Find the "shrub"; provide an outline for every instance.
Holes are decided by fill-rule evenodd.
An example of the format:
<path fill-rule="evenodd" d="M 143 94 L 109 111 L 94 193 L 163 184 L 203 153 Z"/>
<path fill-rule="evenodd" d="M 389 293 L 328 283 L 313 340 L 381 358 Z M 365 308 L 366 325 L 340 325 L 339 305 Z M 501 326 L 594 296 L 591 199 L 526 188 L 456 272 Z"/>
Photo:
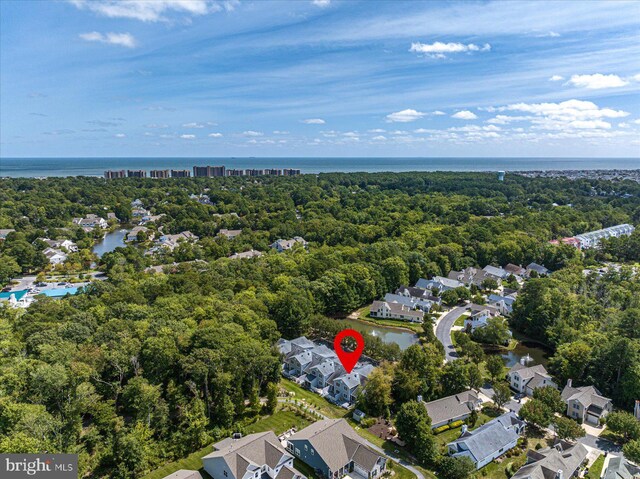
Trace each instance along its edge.
<path fill-rule="evenodd" d="M 376 418 L 363 418 L 360 422 L 361 426 L 364 428 L 368 428 L 372 426 L 377 422 Z"/>
<path fill-rule="evenodd" d="M 436 428 L 433 430 L 434 434 L 439 434 L 445 431 L 450 429 L 450 425 L 447 424 Z"/>
<path fill-rule="evenodd" d="M 456 421 L 455 421 L 449 424 L 449 428 L 452 429 L 459 427 L 461 427 L 464 423 L 464 421 L 460 420 Z"/>

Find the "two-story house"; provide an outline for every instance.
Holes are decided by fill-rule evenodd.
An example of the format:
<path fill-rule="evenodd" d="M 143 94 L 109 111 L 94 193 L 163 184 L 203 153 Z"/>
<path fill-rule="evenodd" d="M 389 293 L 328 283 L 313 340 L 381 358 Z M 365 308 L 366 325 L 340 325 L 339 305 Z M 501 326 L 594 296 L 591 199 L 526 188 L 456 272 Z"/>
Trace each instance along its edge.
<path fill-rule="evenodd" d="M 507 375 L 510 387 L 519 393 L 530 397 L 533 395 L 533 391 L 537 388 L 549 386 L 557 388 L 557 386 L 542 364 L 529 367 L 517 362 L 515 365 L 511 367 Z"/>
<path fill-rule="evenodd" d="M 586 422 L 593 425 L 599 425 L 601 420 L 612 411 L 612 403 L 611 399 L 605 397 L 594 386 L 574 387 L 570 378 L 560 395 L 567 405 L 567 415 L 581 422 Z"/>

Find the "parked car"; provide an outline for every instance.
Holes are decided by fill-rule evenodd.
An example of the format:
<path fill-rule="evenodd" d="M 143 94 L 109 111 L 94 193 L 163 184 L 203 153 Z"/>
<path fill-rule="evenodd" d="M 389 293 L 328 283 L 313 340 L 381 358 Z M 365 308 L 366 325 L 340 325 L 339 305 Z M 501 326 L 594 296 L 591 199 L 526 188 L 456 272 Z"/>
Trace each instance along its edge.
<path fill-rule="evenodd" d="M 9 292 L 11 291 L 11 287 L 9 285 L 8 287 L 4 287 L 2 290 L 2 292 Z"/>
<path fill-rule="evenodd" d="M 66 284 L 66 282 L 60 282 L 59 281 L 58 286 L 65 286 Z"/>
<path fill-rule="evenodd" d="M 47 283 L 45 282 L 39 282 L 35 283 L 35 286 L 38 287 L 43 287 L 47 286 Z"/>

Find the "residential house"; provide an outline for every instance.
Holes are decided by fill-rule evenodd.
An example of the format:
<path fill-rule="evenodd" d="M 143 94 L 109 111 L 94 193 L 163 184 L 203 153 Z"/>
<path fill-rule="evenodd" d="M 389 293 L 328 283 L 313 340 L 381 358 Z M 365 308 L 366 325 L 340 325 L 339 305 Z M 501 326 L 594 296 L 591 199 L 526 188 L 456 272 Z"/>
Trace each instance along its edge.
<path fill-rule="evenodd" d="M 49 247 L 45 249 L 44 248 L 43 253 L 48 259 L 50 264 L 55 265 L 63 263 L 67 259 L 67 255 L 63 251 Z"/>
<path fill-rule="evenodd" d="M 425 312 L 429 312 L 432 307 L 434 303 L 432 301 L 425 299 L 404 296 L 399 294 L 387 293 L 384 298 L 384 301 L 390 303 L 398 303 L 407 307 L 413 310 L 419 310 Z"/>
<path fill-rule="evenodd" d="M 406 286 L 400 286 L 395 292 L 395 294 L 407 297 L 415 298 L 423 300 L 432 302 L 434 304 L 441 305 L 441 298 L 433 295 L 431 290 L 429 290 L 422 288 Z"/>
<path fill-rule="evenodd" d="M 10 233 L 12 233 L 16 231 L 15 229 L 0 229 L 0 240 L 4 241 Z"/>
<path fill-rule="evenodd" d="M 48 238 L 39 238 L 37 239 L 47 244 L 50 248 L 59 249 L 63 249 L 69 252 L 77 252 L 78 248 L 76 244 L 70 240 L 66 239 L 57 240 L 53 240 Z"/>
<path fill-rule="evenodd" d="M 251 250 L 239 253 L 235 253 L 228 257 L 231 259 L 246 259 L 263 256 L 262 252 L 251 249 Z"/>
<path fill-rule="evenodd" d="M 119 220 L 115 213 L 113 212 L 108 212 L 107 215 L 107 221 L 112 220 L 116 220 L 114 221 L 119 222 Z"/>
<path fill-rule="evenodd" d="M 640 468 L 629 463 L 624 457 L 612 456 L 609 460 L 603 476 L 604 479 L 636 479 L 640 478 Z"/>
<path fill-rule="evenodd" d="M 509 274 L 521 279 L 526 275 L 526 269 L 519 265 L 511 264 L 513 263 L 508 263 L 504 268 L 504 270 L 508 272 Z"/>
<path fill-rule="evenodd" d="M 531 272 L 535 271 L 539 276 L 544 276 L 549 274 L 550 272 L 547 268 L 543 266 L 533 262 L 526 266 L 527 275 L 530 276 Z"/>
<path fill-rule="evenodd" d="M 574 477 L 578 477 L 580 467 L 587 459 L 588 451 L 585 446 L 579 443 L 574 444 L 562 441 L 551 447 L 527 451 L 527 463 L 517 471 L 512 477 L 512 479 L 570 479 Z"/>
<path fill-rule="evenodd" d="M 138 233 L 147 233 L 147 239 L 150 239 L 149 240 L 153 238 L 153 232 L 146 227 L 144 226 L 136 226 L 130 231 L 129 231 L 126 237 L 126 241 L 130 242 L 137 241 L 138 241 Z"/>
<path fill-rule="evenodd" d="M 480 469 L 512 448 L 516 447 L 518 439 L 525 429 L 525 423 L 517 417 L 515 413 L 508 412 L 492 420 L 472 431 L 468 431 L 463 426 L 463 432 L 460 437 L 447 445 L 449 454 L 454 457 L 469 457 L 475 465 L 476 469 Z"/>
<path fill-rule="evenodd" d="M 493 279 L 499 282 L 504 279 L 506 279 L 509 275 L 509 273 L 501 267 L 497 267 L 488 265 L 483 268 L 483 270 L 488 279 Z"/>
<path fill-rule="evenodd" d="M 460 281 L 440 276 L 435 276 L 433 279 L 429 280 L 422 278 L 418 280 L 415 286 L 419 288 L 430 290 L 438 289 L 441 292 L 465 286 L 465 284 Z"/>
<path fill-rule="evenodd" d="M 188 231 L 184 231 L 177 234 L 173 234 L 161 235 L 157 242 L 158 246 L 166 248 L 172 251 L 177 247 L 180 242 L 193 242 L 198 241 L 199 237 Z"/>
<path fill-rule="evenodd" d="M 300 244 L 306 248 L 309 243 L 301 237 L 297 236 L 292 239 L 287 240 L 279 239 L 270 245 L 271 248 L 275 249 L 279 252 L 287 251 L 293 248 L 296 244 Z"/>
<path fill-rule="evenodd" d="M 333 479 L 339 479 L 353 472 L 355 477 L 360 476 L 367 479 L 374 479 L 380 477 L 386 470 L 387 458 L 367 446 L 364 441 L 349 425 L 344 419 L 325 419 L 312 424 L 288 438 L 287 445 L 287 450 L 313 469 L 319 472 L 324 478 Z"/>
<path fill-rule="evenodd" d="M 150 222 L 157 222 L 165 215 L 164 213 L 157 215 L 153 215 L 149 213 L 144 215 L 139 218 L 140 220 L 138 224 L 142 226 Z"/>
<path fill-rule="evenodd" d="M 106 220 L 94 214 L 89 214 L 84 218 L 73 218 L 72 222 L 84 228 L 92 229 L 98 227 L 104 229 L 108 227 L 108 224 Z"/>
<path fill-rule="evenodd" d="M 549 386 L 557 388 L 557 386 L 543 365 L 537 365 L 529 367 L 517 362 L 515 365 L 511 367 L 507 375 L 510 387 L 519 393 L 530 397 L 533 396 L 533 391 L 537 388 Z"/>
<path fill-rule="evenodd" d="M 513 296 L 504 296 L 496 294 L 490 294 L 487 298 L 487 304 L 495 307 L 499 310 L 501 314 L 506 315 L 511 314 L 513 310 L 513 305 L 516 298 Z"/>
<path fill-rule="evenodd" d="M 218 231 L 218 236 L 220 236 L 230 240 L 234 239 L 242 233 L 241 229 L 236 230 L 222 229 Z"/>
<path fill-rule="evenodd" d="M 571 378 L 561 393 L 562 398 L 567 405 L 567 415 L 581 422 L 586 422 L 593 425 L 599 425 L 602 418 L 612 411 L 612 403 L 611 399 L 605 397 L 593 386 L 573 387 Z"/>
<path fill-rule="evenodd" d="M 470 303 L 466 306 L 472 315 L 483 311 L 487 311 L 491 317 L 499 316 L 500 312 L 498 308 L 494 306 L 490 305 L 479 305 L 474 303 Z"/>
<path fill-rule="evenodd" d="M 433 429 L 455 421 L 467 419 L 473 410 L 478 410 L 482 402 L 475 391 L 467 390 L 467 391 L 430 402 L 423 403 L 431 420 L 431 425 Z"/>
<path fill-rule="evenodd" d="M 276 435 L 271 431 L 247 435 L 238 439 L 228 438 L 213 445 L 213 452 L 202 458 L 204 470 L 214 479 L 306 479 L 293 465 L 294 457 L 284 449 Z"/>
<path fill-rule="evenodd" d="M 136 207 L 132 208 L 132 216 L 135 218 L 141 218 L 152 215 L 150 211 L 142 207 Z"/>
<path fill-rule="evenodd" d="M 345 406 L 349 406 L 355 403 L 356 397 L 358 393 L 365 385 L 369 375 L 374 369 L 373 365 L 367 364 L 354 369 L 351 373 L 339 375 L 333 380 L 333 384 L 328 397 L 334 403 Z"/>
<path fill-rule="evenodd" d="M 395 319 L 412 322 L 422 323 L 424 319 L 424 311 L 419 310 L 415 310 L 410 307 L 400 303 L 383 301 L 374 301 L 370 308 L 370 316 L 374 318 L 385 319 Z"/>
<path fill-rule="evenodd" d="M 480 328 L 487 326 L 489 317 L 493 317 L 489 309 L 484 309 L 483 310 L 472 313 L 470 317 L 464 320 L 464 330 L 473 332 L 478 328 Z"/>
<path fill-rule="evenodd" d="M 181 469 L 164 477 L 163 479 L 203 479 L 202 475 L 198 471 Z"/>

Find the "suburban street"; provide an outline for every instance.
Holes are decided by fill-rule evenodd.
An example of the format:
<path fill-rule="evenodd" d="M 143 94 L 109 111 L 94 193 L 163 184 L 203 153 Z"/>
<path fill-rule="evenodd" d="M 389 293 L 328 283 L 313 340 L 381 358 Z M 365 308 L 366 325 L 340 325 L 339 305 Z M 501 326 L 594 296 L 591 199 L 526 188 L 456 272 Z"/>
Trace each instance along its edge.
<path fill-rule="evenodd" d="M 443 344 L 445 351 L 445 361 L 451 361 L 457 359 L 458 357 L 451 339 L 451 330 L 455 322 L 466 310 L 466 306 L 461 306 L 453 309 L 443 317 L 439 321 L 436 327 L 436 338 Z"/>
<path fill-rule="evenodd" d="M 591 434 L 587 434 L 587 435 L 577 440 L 580 443 L 586 446 L 594 448 L 604 452 L 611 453 L 615 455 L 624 457 L 621 447 L 608 440 L 600 438 Z"/>

